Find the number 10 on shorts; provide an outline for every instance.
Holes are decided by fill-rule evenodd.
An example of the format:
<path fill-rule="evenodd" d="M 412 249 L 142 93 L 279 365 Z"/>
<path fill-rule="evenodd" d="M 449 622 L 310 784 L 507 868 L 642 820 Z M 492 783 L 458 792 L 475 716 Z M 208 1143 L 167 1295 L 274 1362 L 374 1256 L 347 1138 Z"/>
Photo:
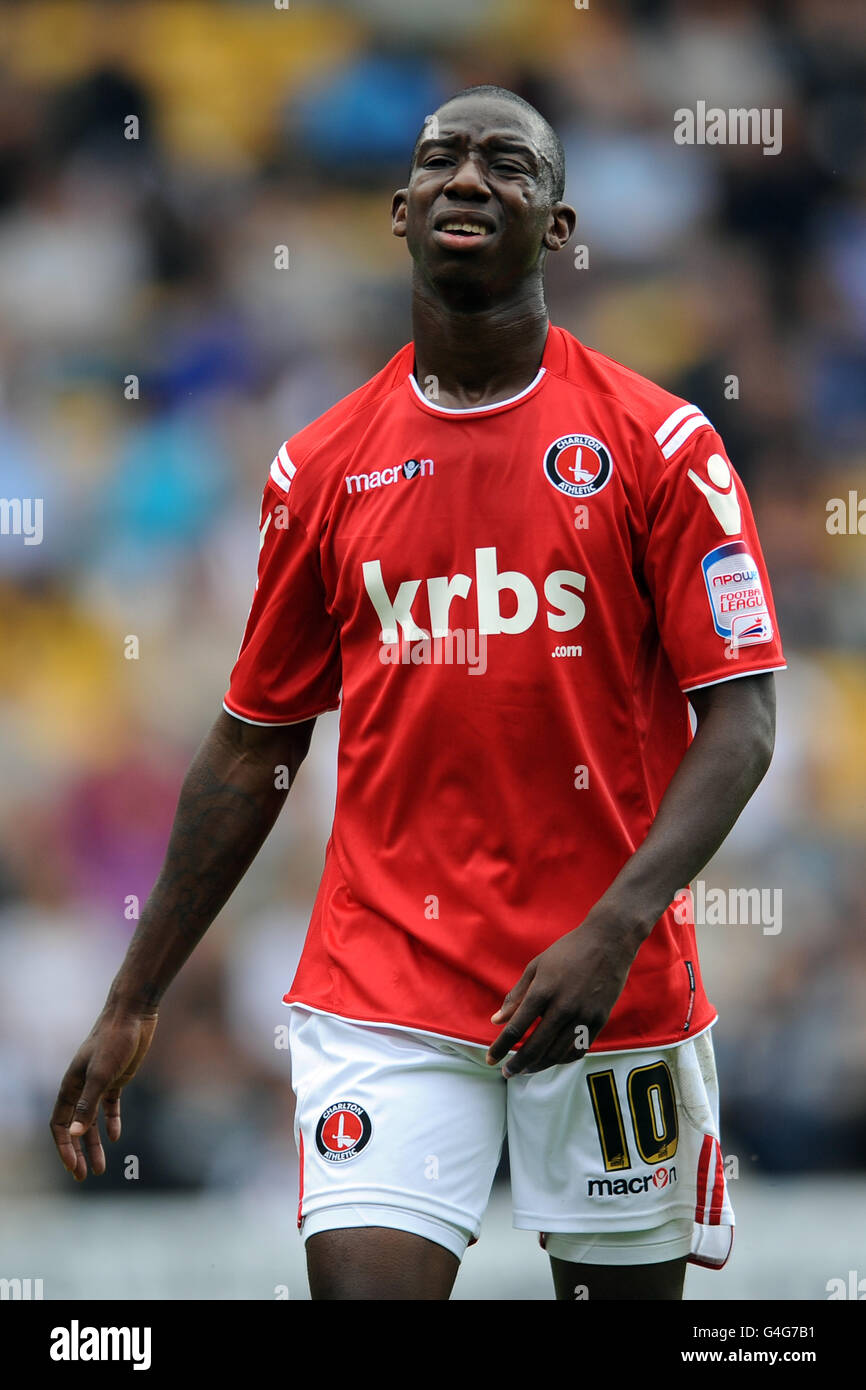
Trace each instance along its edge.
<path fill-rule="evenodd" d="M 644 1163 L 653 1164 L 672 1158 L 676 1152 L 678 1141 L 677 1111 L 671 1074 L 665 1062 L 658 1062 L 632 1069 L 627 1076 L 626 1090 L 632 1130 L 638 1154 Z M 590 1073 L 586 1078 L 606 1172 L 629 1169 L 632 1165 L 620 1101 L 613 1069 Z"/>

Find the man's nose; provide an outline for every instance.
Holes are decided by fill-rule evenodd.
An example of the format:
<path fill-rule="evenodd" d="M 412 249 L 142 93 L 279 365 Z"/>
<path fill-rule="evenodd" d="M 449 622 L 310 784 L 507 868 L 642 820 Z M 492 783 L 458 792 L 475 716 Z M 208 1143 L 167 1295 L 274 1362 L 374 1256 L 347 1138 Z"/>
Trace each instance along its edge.
<path fill-rule="evenodd" d="M 464 197 L 489 198 L 489 190 L 484 173 L 476 156 L 468 153 L 460 158 L 445 186 L 445 191 L 455 196 Z"/>

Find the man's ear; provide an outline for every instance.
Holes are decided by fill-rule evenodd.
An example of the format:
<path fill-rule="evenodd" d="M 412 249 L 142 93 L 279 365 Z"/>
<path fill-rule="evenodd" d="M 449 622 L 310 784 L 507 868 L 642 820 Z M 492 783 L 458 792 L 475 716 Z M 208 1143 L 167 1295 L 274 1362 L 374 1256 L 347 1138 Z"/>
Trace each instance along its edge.
<path fill-rule="evenodd" d="M 576 225 L 577 217 L 575 209 L 566 203 L 555 203 L 551 211 L 550 225 L 543 239 L 543 245 L 550 250 L 559 250 L 566 245 L 573 233 Z"/>
<path fill-rule="evenodd" d="M 408 198 L 408 188 L 403 188 L 396 191 L 393 196 L 391 208 L 392 228 L 393 235 L 400 237 L 406 237 L 406 226 L 408 210 L 407 202 Z"/>

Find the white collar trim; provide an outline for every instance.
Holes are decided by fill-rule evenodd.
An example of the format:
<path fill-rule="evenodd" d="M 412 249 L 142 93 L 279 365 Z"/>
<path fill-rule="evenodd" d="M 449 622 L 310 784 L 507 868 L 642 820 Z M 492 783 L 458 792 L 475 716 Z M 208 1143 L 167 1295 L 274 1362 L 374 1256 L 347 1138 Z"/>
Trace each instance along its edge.
<path fill-rule="evenodd" d="M 541 367 L 533 380 L 521 391 L 512 397 L 484 405 L 473 407 L 444 407 L 433 402 L 422 392 L 412 372 L 408 372 L 408 379 L 413 390 L 420 401 L 426 406 L 441 413 L 455 415 L 461 415 L 476 414 L 500 409 L 504 406 L 512 404 L 526 396 L 533 391 L 545 374 L 547 368 Z"/>

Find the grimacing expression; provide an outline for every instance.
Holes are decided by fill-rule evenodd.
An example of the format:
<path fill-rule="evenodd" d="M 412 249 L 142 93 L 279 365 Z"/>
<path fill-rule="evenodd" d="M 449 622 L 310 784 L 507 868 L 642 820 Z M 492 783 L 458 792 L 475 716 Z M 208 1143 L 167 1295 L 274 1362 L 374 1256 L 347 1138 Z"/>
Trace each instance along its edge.
<path fill-rule="evenodd" d="M 469 96 L 446 103 L 436 114 L 436 124 L 429 122 L 417 148 L 408 187 L 395 192 L 392 204 L 392 231 L 405 239 L 416 266 L 430 283 L 473 286 L 494 293 L 519 283 L 539 265 L 545 250 L 557 250 L 568 240 L 574 225 L 574 210 L 553 200 L 552 169 L 546 157 L 539 122 L 515 103 L 487 96 Z"/>

